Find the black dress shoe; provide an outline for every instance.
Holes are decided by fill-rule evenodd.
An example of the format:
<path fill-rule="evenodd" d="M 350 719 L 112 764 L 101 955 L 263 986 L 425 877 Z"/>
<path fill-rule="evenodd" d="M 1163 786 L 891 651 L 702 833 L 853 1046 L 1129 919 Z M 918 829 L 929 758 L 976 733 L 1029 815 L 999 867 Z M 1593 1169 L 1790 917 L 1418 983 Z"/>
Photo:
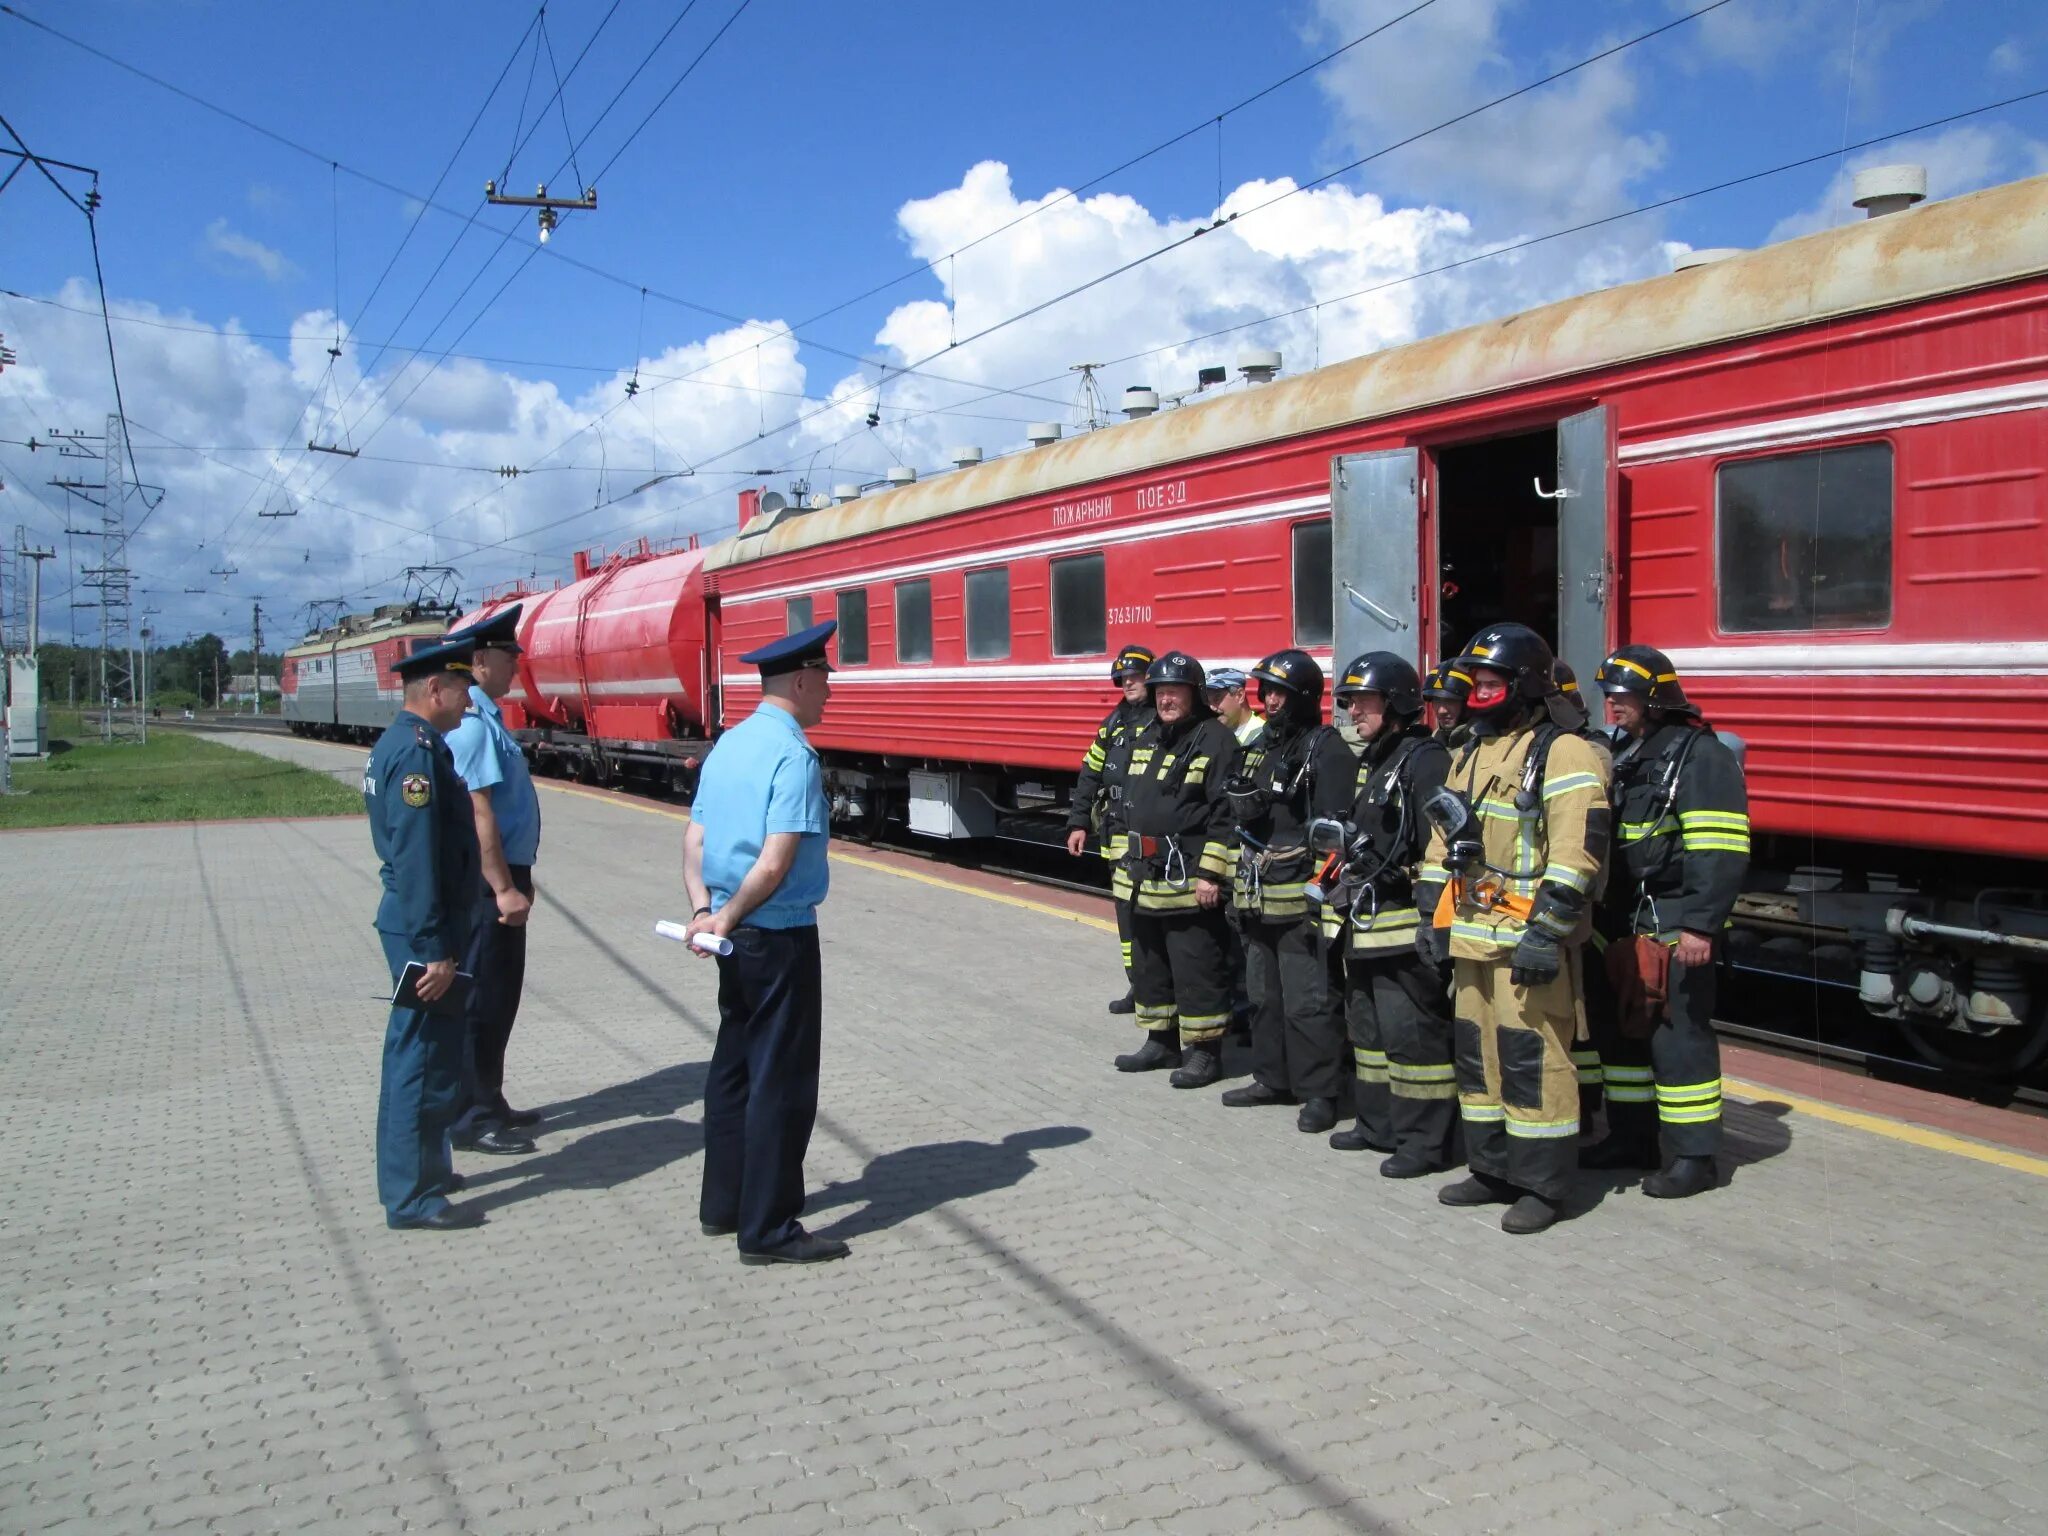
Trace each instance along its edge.
<path fill-rule="evenodd" d="M 1654 1198 L 1671 1199 L 1685 1198 L 1714 1189 L 1719 1181 L 1714 1158 L 1703 1156 L 1676 1157 L 1669 1167 L 1647 1177 L 1642 1184 L 1643 1193 Z"/>
<path fill-rule="evenodd" d="M 1474 1172 L 1465 1179 L 1438 1189 L 1439 1203 L 1459 1207 L 1495 1204 L 1513 1204 L 1523 1192 L 1515 1186 L 1492 1176 Z"/>
<path fill-rule="evenodd" d="M 1534 1193 L 1524 1193 L 1503 1215 L 1501 1225 L 1502 1231 L 1515 1235 L 1531 1235 L 1545 1230 L 1557 1221 L 1560 1209 L 1559 1204 Z"/>
<path fill-rule="evenodd" d="M 850 1247 L 843 1241 L 822 1238 L 801 1230 L 796 1236 L 775 1247 L 758 1251 L 741 1251 L 740 1257 L 742 1264 L 761 1265 L 777 1263 L 808 1264 L 844 1258 L 850 1254 Z"/>
<path fill-rule="evenodd" d="M 466 1179 L 459 1173 L 451 1173 L 441 1185 L 441 1192 L 445 1194 L 458 1192 L 466 1188 Z"/>
<path fill-rule="evenodd" d="M 1134 992 L 1128 991 L 1122 997 L 1111 1001 L 1107 1006 L 1107 1011 L 1113 1015 L 1129 1015 L 1135 1012 Z"/>
<path fill-rule="evenodd" d="M 1397 1179 L 1409 1179 L 1423 1176 L 1444 1170 L 1440 1166 L 1412 1152 L 1402 1150 L 1385 1159 L 1379 1166 L 1381 1176 Z"/>
<path fill-rule="evenodd" d="M 1336 1125 L 1337 1115 L 1335 1101 L 1325 1098 L 1313 1098 L 1303 1101 L 1297 1117 L 1297 1130 L 1307 1134 L 1320 1134 L 1330 1130 Z"/>
<path fill-rule="evenodd" d="M 483 1225 L 487 1219 L 484 1211 L 473 1206 L 451 1206 L 427 1215 L 398 1219 L 387 1218 L 387 1225 L 395 1230 L 422 1230 L 442 1232 L 470 1229 Z"/>
<path fill-rule="evenodd" d="M 515 1156 L 537 1152 L 536 1142 L 512 1130 L 494 1127 L 464 1138 L 453 1140 L 452 1144 L 456 1149 L 500 1156 Z"/>
<path fill-rule="evenodd" d="M 1375 1140 L 1367 1132 L 1360 1121 L 1350 1128 L 1333 1133 L 1329 1138 L 1328 1144 L 1334 1149 L 1342 1151 L 1375 1151 L 1386 1153 L 1394 1151 L 1391 1144 Z"/>
<path fill-rule="evenodd" d="M 544 1118 L 538 1110 L 519 1110 L 505 1109 L 498 1118 L 507 1126 L 516 1129 L 523 1129 L 540 1124 Z"/>
<path fill-rule="evenodd" d="M 737 1231 L 736 1225 L 726 1225 L 700 1221 L 700 1230 L 703 1236 L 710 1238 L 717 1238 L 734 1235 Z"/>
<path fill-rule="evenodd" d="M 1227 1107 L 1257 1107 L 1291 1105 L 1296 1102 L 1292 1094 L 1272 1088 L 1255 1079 L 1246 1085 L 1224 1092 L 1220 1097 L 1220 1102 Z"/>

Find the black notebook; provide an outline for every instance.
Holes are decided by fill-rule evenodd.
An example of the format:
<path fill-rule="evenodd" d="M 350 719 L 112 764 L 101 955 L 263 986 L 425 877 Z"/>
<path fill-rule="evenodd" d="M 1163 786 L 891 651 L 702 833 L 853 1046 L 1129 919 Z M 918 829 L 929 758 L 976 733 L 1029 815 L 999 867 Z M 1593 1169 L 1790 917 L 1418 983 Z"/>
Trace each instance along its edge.
<path fill-rule="evenodd" d="M 461 1015 L 474 980 L 471 974 L 457 971 L 448 990 L 431 1003 L 423 1002 L 418 996 L 417 987 L 426 970 L 425 963 L 409 961 L 402 969 L 392 1000 L 393 1007 L 421 1009 L 444 1015 Z"/>

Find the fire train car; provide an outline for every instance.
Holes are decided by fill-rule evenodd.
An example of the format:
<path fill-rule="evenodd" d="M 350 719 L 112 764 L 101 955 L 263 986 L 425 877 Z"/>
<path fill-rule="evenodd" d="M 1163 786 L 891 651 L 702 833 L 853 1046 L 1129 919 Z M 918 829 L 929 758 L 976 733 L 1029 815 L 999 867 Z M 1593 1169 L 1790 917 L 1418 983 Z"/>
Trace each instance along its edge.
<path fill-rule="evenodd" d="M 347 617 L 341 623 L 310 635 L 283 654 L 280 679 L 282 714 L 293 734 L 340 741 L 371 742 L 391 723 L 402 704 L 403 687 L 390 669 L 398 660 L 437 640 L 449 628 L 446 611 L 412 602 L 381 606 L 368 615 Z"/>
<path fill-rule="evenodd" d="M 1583 679 L 1623 639 L 1669 649 L 1710 719 L 1746 739 L 1756 842 L 1754 885 L 1733 950 L 1755 964 L 1842 971 L 1872 1011 L 1913 1026 L 1916 1038 L 1986 1035 L 2015 1061 L 2048 1045 L 2042 963 L 2048 951 L 2048 597 L 2042 528 L 2048 437 L 2048 178 L 2037 178 L 1726 258 L 1157 414 L 1142 390 L 1127 423 L 824 508 L 757 517 L 707 557 L 708 636 L 726 724 L 754 708 L 759 682 L 733 658 L 767 639 L 827 616 L 840 619 L 832 709 L 815 733 L 842 817 L 872 819 L 895 796 L 913 829 L 942 836 L 1009 831 L 1059 803 L 1109 693 L 1107 657 L 1129 639 L 1239 662 L 1291 643 L 1337 658 L 1383 646 L 1428 665 L 1491 619 L 1518 618 L 1549 634 Z"/>

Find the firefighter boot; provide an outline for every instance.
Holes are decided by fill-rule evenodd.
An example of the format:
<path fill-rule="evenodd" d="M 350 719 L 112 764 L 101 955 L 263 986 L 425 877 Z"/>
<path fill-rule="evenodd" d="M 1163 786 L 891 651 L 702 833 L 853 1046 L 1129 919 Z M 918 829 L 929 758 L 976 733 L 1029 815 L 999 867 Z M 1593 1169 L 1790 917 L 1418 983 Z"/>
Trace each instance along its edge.
<path fill-rule="evenodd" d="M 1514 1203 L 1522 1193 L 1517 1187 L 1502 1179 L 1475 1171 L 1462 1180 L 1438 1189 L 1439 1203 L 1458 1207 Z"/>
<path fill-rule="evenodd" d="M 1113 1062 L 1119 1072 L 1134 1073 L 1179 1066 L 1182 1060 L 1182 1054 L 1178 1044 L 1178 1034 L 1176 1029 L 1150 1030 L 1144 1044 L 1137 1051 L 1117 1056 Z"/>
<path fill-rule="evenodd" d="M 1342 1151 L 1369 1151 L 1390 1152 L 1392 1148 L 1374 1139 L 1368 1131 L 1363 1120 L 1358 1120 L 1351 1128 L 1333 1133 L 1329 1138 L 1329 1145 L 1334 1149 Z"/>
<path fill-rule="evenodd" d="M 1713 1189 L 1719 1181 L 1715 1161 L 1711 1156 L 1682 1156 L 1674 1158 L 1670 1166 L 1645 1178 L 1642 1185 L 1643 1192 L 1651 1197 L 1663 1199 L 1685 1198 Z"/>
<path fill-rule="evenodd" d="M 1297 1130 L 1309 1134 L 1320 1134 L 1331 1130 L 1336 1123 L 1337 1115 L 1335 1101 L 1327 1098 L 1310 1098 L 1303 1101 L 1297 1117 Z"/>
<path fill-rule="evenodd" d="M 1579 1168 L 1591 1170 L 1654 1170 L 1660 1166 L 1656 1126 L 1651 1107 L 1645 1104 L 1610 1102 L 1607 1107 L 1608 1134 L 1601 1140 L 1582 1149 L 1579 1158 Z"/>
<path fill-rule="evenodd" d="M 1254 1078 L 1250 1083 L 1227 1091 L 1220 1096 L 1220 1102 L 1227 1107 L 1258 1107 L 1291 1105 L 1296 1102 L 1292 1094 L 1272 1088 Z"/>
<path fill-rule="evenodd" d="M 1414 1151 L 1403 1149 L 1384 1159 L 1379 1166 L 1381 1176 L 1397 1179 L 1410 1179 L 1441 1171 L 1440 1167 Z"/>
<path fill-rule="evenodd" d="M 1169 1082 L 1174 1089 L 1197 1089 L 1212 1085 L 1221 1075 L 1220 1041 L 1206 1041 L 1189 1044 L 1183 1048 L 1182 1065 L 1171 1074 Z"/>
<path fill-rule="evenodd" d="M 1532 1192 L 1522 1194 L 1503 1216 L 1501 1222 L 1502 1231 L 1514 1235 L 1529 1235 L 1543 1231 L 1555 1223 L 1560 1213 L 1560 1204 Z"/>
<path fill-rule="evenodd" d="M 1128 989 L 1122 997 L 1112 1000 L 1107 1006 L 1107 1011 L 1113 1015 L 1129 1015 L 1135 1012 L 1134 989 Z"/>

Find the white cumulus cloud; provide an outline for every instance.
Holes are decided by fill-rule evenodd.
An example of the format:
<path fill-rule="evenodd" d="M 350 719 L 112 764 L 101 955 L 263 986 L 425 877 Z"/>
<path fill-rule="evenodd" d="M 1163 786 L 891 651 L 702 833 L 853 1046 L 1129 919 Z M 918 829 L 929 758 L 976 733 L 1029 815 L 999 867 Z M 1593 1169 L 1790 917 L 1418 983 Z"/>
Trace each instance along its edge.
<path fill-rule="evenodd" d="M 225 217 L 218 217 L 208 225 L 205 232 L 204 249 L 231 264 L 252 269 L 271 282 L 283 282 L 297 275 L 298 268 L 279 251 L 235 230 Z"/>

